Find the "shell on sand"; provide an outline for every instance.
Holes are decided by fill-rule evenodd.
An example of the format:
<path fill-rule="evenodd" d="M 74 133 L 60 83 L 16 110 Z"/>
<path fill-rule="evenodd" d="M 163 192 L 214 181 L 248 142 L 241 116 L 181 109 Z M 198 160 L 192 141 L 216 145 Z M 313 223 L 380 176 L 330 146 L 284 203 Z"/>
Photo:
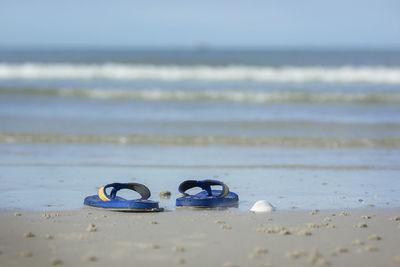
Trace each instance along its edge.
<path fill-rule="evenodd" d="M 255 212 L 270 212 L 275 210 L 275 209 L 270 203 L 265 200 L 260 200 L 256 202 L 255 203 L 250 210 L 250 211 Z"/>

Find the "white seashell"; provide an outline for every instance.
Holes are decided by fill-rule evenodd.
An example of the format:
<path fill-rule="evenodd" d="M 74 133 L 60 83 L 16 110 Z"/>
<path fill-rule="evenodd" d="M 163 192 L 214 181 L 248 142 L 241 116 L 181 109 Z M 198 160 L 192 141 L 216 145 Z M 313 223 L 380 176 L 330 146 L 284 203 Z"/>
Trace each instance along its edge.
<path fill-rule="evenodd" d="M 274 208 L 270 203 L 265 200 L 260 200 L 256 202 L 255 203 L 250 210 L 250 211 L 255 212 L 270 212 L 275 210 L 275 206 Z"/>

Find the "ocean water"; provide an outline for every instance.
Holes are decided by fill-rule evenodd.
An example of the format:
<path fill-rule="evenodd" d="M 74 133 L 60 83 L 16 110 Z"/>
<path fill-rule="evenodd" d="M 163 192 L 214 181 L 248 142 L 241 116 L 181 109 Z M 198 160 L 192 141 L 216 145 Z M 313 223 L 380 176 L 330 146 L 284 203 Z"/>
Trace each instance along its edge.
<path fill-rule="evenodd" d="M 143 182 L 152 190 L 154 199 L 158 199 L 158 191 L 171 190 L 173 199 L 161 202 L 161 206 L 173 209 L 179 183 L 186 179 L 222 179 L 240 196 L 239 210 L 247 211 L 255 200 L 266 199 L 282 211 L 294 207 L 301 209 L 331 209 L 400 207 L 400 51 L 310 51 L 256 50 L 168 50 L 30 49 L 18 50 L 0 49 L 0 176 L 2 201 L 0 209 L 81 209 L 84 196 L 96 193 L 96 188 L 111 182 Z"/>

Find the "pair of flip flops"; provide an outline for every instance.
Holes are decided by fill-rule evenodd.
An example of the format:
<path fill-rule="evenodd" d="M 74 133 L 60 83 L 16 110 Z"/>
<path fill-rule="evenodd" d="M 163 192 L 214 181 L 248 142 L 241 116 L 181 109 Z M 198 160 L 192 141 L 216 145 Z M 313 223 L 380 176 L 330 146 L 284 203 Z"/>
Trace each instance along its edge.
<path fill-rule="evenodd" d="M 84 203 L 85 205 L 94 207 L 120 211 L 133 211 L 156 212 L 163 211 L 163 208 L 159 208 L 159 203 L 148 199 L 151 195 L 150 191 L 145 185 L 137 183 L 111 183 L 100 188 L 97 195 L 89 196 L 85 198 Z M 238 196 L 236 193 L 230 192 L 228 186 L 221 181 L 213 180 L 205 180 L 201 181 L 193 180 L 187 180 L 180 184 L 179 191 L 183 196 L 176 199 L 176 206 L 179 207 L 206 208 L 233 207 L 238 205 Z M 130 189 L 140 194 L 141 199 L 127 200 L 121 197 L 117 196 L 117 192 L 122 189 Z M 199 186 L 203 191 L 193 195 L 186 193 L 186 191 Z M 210 186 L 222 186 L 221 190 L 213 190 Z M 107 189 L 111 189 L 110 193 L 107 193 Z"/>

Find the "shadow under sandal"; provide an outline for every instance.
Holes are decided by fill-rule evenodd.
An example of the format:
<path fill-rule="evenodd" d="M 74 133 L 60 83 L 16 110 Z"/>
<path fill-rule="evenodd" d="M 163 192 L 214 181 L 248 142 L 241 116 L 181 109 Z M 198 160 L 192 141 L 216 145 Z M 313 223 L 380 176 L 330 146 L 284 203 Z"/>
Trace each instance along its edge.
<path fill-rule="evenodd" d="M 145 185 L 137 183 L 111 183 L 113 184 L 108 184 L 100 188 L 97 195 L 90 196 L 86 197 L 84 201 L 84 205 L 111 210 L 120 211 L 143 212 L 156 212 L 163 211 L 163 208 L 159 208 L 159 203 L 148 199 L 151 195 L 150 191 Z M 116 196 L 117 192 L 122 189 L 129 189 L 134 191 L 140 194 L 141 198 L 132 200 L 127 200 L 121 197 Z M 109 195 L 105 189 L 112 188 L 112 189 Z"/>
<path fill-rule="evenodd" d="M 183 196 L 176 199 L 176 206 L 179 207 L 204 208 L 234 207 L 238 207 L 238 201 L 239 199 L 237 194 L 229 191 L 229 189 L 227 185 L 220 181 L 214 180 L 205 180 L 201 181 L 193 180 L 187 180 L 180 184 L 179 191 Z M 192 195 L 187 194 L 186 191 L 190 189 L 195 187 L 199 187 L 204 190 L 196 194 Z M 223 188 L 220 190 L 212 190 L 210 186 L 220 186 Z"/>

